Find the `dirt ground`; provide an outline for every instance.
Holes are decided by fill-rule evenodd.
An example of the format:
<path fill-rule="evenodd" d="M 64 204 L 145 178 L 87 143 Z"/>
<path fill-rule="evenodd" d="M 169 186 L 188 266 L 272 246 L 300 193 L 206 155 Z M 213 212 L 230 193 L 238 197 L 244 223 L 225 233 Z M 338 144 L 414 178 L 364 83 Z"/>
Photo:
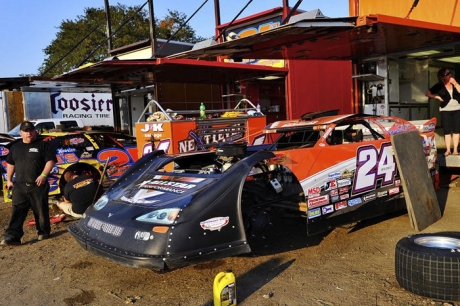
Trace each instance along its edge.
<path fill-rule="evenodd" d="M 22 246 L 0 246 L 0 305 L 208 305 L 212 305 L 212 283 L 216 274 L 231 268 L 236 276 L 238 305 L 316 305 L 320 306 L 347 305 L 460 305 L 435 301 L 411 293 L 398 286 L 394 271 L 394 254 L 397 241 L 407 235 L 416 233 L 410 226 L 408 215 L 404 212 L 365 221 L 354 225 L 335 229 L 320 236 L 306 238 L 304 223 L 297 219 L 283 219 L 278 227 L 282 231 L 271 231 L 268 239 L 256 241 L 251 254 L 223 259 L 192 266 L 165 273 L 157 273 L 149 270 L 128 268 L 97 257 L 83 250 L 66 229 L 75 220 L 53 224 L 51 239 L 37 242 L 35 228 L 26 226 Z M 460 184 L 453 180 L 450 185 L 440 189 L 437 194 L 443 218 L 423 231 L 427 233 L 446 231 L 460 231 Z M 12 206 L 1 201 L 0 206 L 0 229 L 2 234 L 7 225 Z"/>

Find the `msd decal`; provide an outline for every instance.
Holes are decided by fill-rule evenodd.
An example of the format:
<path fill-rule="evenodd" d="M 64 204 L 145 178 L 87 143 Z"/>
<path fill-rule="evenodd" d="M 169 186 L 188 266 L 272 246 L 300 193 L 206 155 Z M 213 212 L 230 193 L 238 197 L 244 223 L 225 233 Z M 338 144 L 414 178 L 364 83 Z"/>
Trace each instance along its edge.
<path fill-rule="evenodd" d="M 308 198 L 313 198 L 319 196 L 321 192 L 321 188 L 319 187 L 312 187 L 314 188 L 309 188 L 308 191 Z"/>

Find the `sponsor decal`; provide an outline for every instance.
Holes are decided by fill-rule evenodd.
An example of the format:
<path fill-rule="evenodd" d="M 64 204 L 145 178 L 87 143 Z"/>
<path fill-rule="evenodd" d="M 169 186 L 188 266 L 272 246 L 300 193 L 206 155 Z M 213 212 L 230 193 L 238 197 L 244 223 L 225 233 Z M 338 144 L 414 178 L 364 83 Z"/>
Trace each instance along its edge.
<path fill-rule="evenodd" d="M 313 208 L 327 204 L 329 204 L 329 195 L 323 195 L 325 196 L 321 196 L 314 198 L 308 199 L 308 208 Z"/>
<path fill-rule="evenodd" d="M 92 157 L 91 153 L 87 152 L 83 152 L 80 157 L 82 159 L 90 158 Z"/>
<path fill-rule="evenodd" d="M 362 201 L 360 197 L 356 198 L 353 199 L 349 200 L 348 201 L 348 205 L 351 206 L 357 205 L 362 203 Z"/>
<path fill-rule="evenodd" d="M 365 202 L 374 200 L 376 198 L 376 194 L 374 193 L 370 194 L 368 194 L 363 197 L 363 199 Z"/>
<path fill-rule="evenodd" d="M 176 176 L 158 175 L 154 175 L 153 179 L 158 180 L 172 181 L 179 182 L 198 183 L 199 183 L 205 180 L 205 178 L 184 177 Z"/>
<path fill-rule="evenodd" d="M 134 189 L 127 193 L 126 194 L 121 196 L 120 200 L 131 203 L 145 204 L 149 204 L 153 203 L 158 202 L 158 200 L 154 198 L 163 194 L 164 194 L 164 192 L 150 189 Z"/>
<path fill-rule="evenodd" d="M 56 151 L 57 155 L 58 154 L 73 153 L 77 151 L 76 150 L 75 148 L 58 148 Z"/>
<path fill-rule="evenodd" d="M 322 137 L 325 141 L 329 136 L 333 129 L 333 127 L 329 127 L 324 133 Z"/>
<path fill-rule="evenodd" d="M 89 178 L 85 180 L 84 180 L 73 185 L 73 188 L 77 189 L 80 188 L 84 187 L 92 183 L 93 182 L 93 178 Z"/>
<path fill-rule="evenodd" d="M 399 187 L 395 187 L 395 188 L 388 189 L 390 190 L 388 191 L 390 195 L 392 195 L 396 194 L 400 192 L 400 188 Z"/>
<path fill-rule="evenodd" d="M 184 193 L 189 190 L 194 188 L 197 186 L 194 184 L 190 184 L 182 182 L 169 181 L 163 180 L 157 180 L 154 179 L 150 180 L 144 181 L 137 185 L 139 189 L 145 189 L 158 190 L 170 192 L 180 194 Z"/>
<path fill-rule="evenodd" d="M 134 239 L 139 240 L 147 241 L 151 239 L 153 239 L 153 234 L 151 237 L 150 232 L 136 231 L 135 236 L 134 234 Z"/>
<path fill-rule="evenodd" d="M 308 213 L 308 218 L 310 219 L 321 216 L 321 210 L 320 208 L 316 208 L 312 210 L 309 210 Z"/>
<path fill-rule="evenodd" d="M 322 208 L 322 214 L 325 215 L 333 212 L 334 210 L 333 205 L 328 205 L 323 207 Z"/>
<path fill-rule="evenodd" d="M 348 192 L 348 188 L 346 187 L 342 187 L 340 188 L 339 189 L 339 194 L 343 194 Z"/>
<path fill-rule="evenodd" d="M 337 180 L 337 187 L 341 188 L 339 187 L 350 186 L 351 184 L 351 179 L 339 179 L 341 180 Z"/>
<path fill-rule="evenodd" d="M 111 93 L 79 93 L 71 92 L 67 93 L 63 92 L 51 92 L 50 95 L 51 109 L 53 118 L 79 118 L 86 119 L 85 122 L 89 125 L 104 125 L 113 126 L 113 114 L 112 110 L 113 102 Z"/>
<path fill-rule="evenodd" d="M 395 186 L 400 186 L 401 185 L 401 181 L 399 180 L 395 180 Z"/>
<path fill-rule="evenodd" d="M 339 193 L 340 192 L 336 189 L 332 190 L 331 190 L 329 194 L 331 195 L 329 196 L 337 196 Z"/>
<path fill-rule="evenodd" d="M 71 138 L 70 141 L 70 145 L 76 145 L 80 144 L 84 142 L 84 138 L 80 137 L 76 137 L 78 138 Z"/>
<path fill-rule="evenodd" d="M 382 192 L 377 192 L 377 197 L 383 197 L 388 195 L 388 191 L 380 191 Z"/>
<path fill-rule="evenodd" d="M 339 172 L 335 172 L 333 173 L 329 173 L 328 175 L 328 179 L 331 180 L 339 178 L 341 175 L 341 173 Z"/>
<path fill-rule="evenodd" d="M 337 188 L 337 184 L 336 180 L 334 180 L 324 183 L 323 187 L 325 191 L 328 191 L 332 189 L 336 189 Z"/>
<path fill-rule="evenodd" d="M 141 132 L 146 133 L 150 131 L 153 132 L 164 132 L 163 125 L 163 123 L 146 123 L 143 128 L 140 129 Z"/>
<path fill-rule="evenodd" d="M 351 178 L 353 175 L 353 171 L 350 171 L 346 169 L 342 171 L 341 176 L 343 179 L 347 178 Z"/>
<path fill-rule="evenodd" d="M 308 198 L 312 198 L 320 195 L 321 189 L 320 187 L 313 187 L 308 189 Z"/>
<path fill-rule="evenodd" d="M 417 130 L 417 128 L 413 125 L 409 123 L 395 123 L 388 131 L 389 134 L 391 135 L 398 134 L 403 132 Z"/>
<path fill-rule="evenodd" d="M 202 229 L 207 230 L 213 231 L 218 230 L 225 226 L 229 223 L 229 217 L 213 217 L 215 218 L 208 219 L 199 223 Z"/>
<path fill-rule="evenodd" d="M 333 203 L 338 201 L 339 200 L 339 196 L 334 196 L 332 197 L 331 198 L 331 202 Z"/>
<path fill-rule="evenodd" d="M 347 193 L 348 194 L 344 194 L 340 195 L 340 199 L 342 200 L 347 199 L 349 198 L 349 194 Z"/>
<path fill-rule="evenodd" d="M 346 208 L 347 206 L 347 201 L 342 201 L 335 204 L 335 209 L 336 211 L 342 209 Z"/>
<path fill-rule="evenodd" d="M 7 148 L 2 146 L 1 148 L 0 146 L 0 154 L 1 156 L 5 156 L 8 155 L 9 151 Z"/>

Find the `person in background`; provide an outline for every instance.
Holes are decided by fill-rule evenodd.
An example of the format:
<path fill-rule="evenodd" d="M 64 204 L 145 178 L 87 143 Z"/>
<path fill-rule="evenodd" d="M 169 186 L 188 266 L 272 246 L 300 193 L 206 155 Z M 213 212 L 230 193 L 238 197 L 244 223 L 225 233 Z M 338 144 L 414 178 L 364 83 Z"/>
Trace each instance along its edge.
<path fill-rule="evenodd" d="M 460 85 L 452 76 L 450 69 L 446 68 L 442 68 L 438 70 L 437 76 L 440 81 L 430 88 L 425 94 L 427 97 L 438 100 L 440 104 L 441 121 L 444 131 L 444 135 L 446 148 L 445 157 L 451 154 L 456 155 L 458 155 L 458 148 L 460 132 Z M 451 145 L 453 141 L 453 152 L 451 153 Z"/>
<path fill-rule="evenodd" d="M 79 175 L 71 171 L 69 171 L 64 174 L 64 178 L 67 183 L 65 186 L 64 195 L 64 201 L 57 202 L 57 205 L 64 213 L 73 217 L 76 219 L 81 219 L 84 212 L 95 200 L 99 198 L 102 193 L 102 189 L 98 190 L 98 185 L 92 176 L 84 174 Z"/>
<path fill-rule="evenodd" d="M 32 209 L 34 216 L 39 241 L 48 238 L 51 230 L 50 223 L 48 196 L 50 186 L 47 180 L 48 175 L 57 161 L 54 153 L 47 143 L 37 138 L 37 132 L 33 124 L 28 121 L 23 121 L 20 126 L 20 135 L 22 139 L 12 144 L 6 159 L 7 165 L 7 178 L 6 187 L 9 191 L 14 185 L 14 191 L 12 197 L 12 212 L 10 220 L 0 245 L 17 245 L 21 244 L 21 239 L 24 234 L 23 228 L 24 222 L 29 210 Z M 13 176 L 15 173 L 15 181 L 13 184 Z"/>

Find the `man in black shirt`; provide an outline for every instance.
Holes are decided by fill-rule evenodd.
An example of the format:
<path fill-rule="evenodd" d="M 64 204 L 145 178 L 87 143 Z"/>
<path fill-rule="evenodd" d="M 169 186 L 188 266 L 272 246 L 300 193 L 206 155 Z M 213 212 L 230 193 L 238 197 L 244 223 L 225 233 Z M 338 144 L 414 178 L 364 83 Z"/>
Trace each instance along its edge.
<path fill-rule="evenodd" d="M 20 134 L 22 139 L 14 143 L 9 150 L 6 160 L 7 164 L 7 181 L 6 186 L 9 191 L 14 185 L 14 190 L 12 198 L 12 213 L 9 224 L 4 235 L 4 239 L 0 243 L 2 245 L 16 245 L 21 244 L 21 239 L 24 234 L 23 225 L 28 213 L 29 209 L 32 209 L 36 223 L 36 227 L 38 234 L 38 240 L 42 240 L 49 237 L 51 228 L 50 223 L 48 196 L 50 186 L 47 180 L 48 175 L 57 161 L 55 153 L 50 148 L 47 143 L 37 139 L 37 133 L 33 124 L 28 121 L 23 121 L 20 126 Z M 13 184 L 13 174 L 15 180 Z"/>
<path fill-rule="evenodd" d="M 98 192 L 98 185 L 92 176 L 83 174 L 79 175 L 71 171 L 69 171 L 64 174 L 64 178 L 67 183 L 65 186 L 64 195 L 64 201 L 57 203 L 58 207 L 63 210 L 64 213 L 72 216 L 77 219 L 80 219 L 85 211 L 93 202 L 99 196 L 101 192 Z M 95 196 L 97 192 L 98 196 Z"/>

